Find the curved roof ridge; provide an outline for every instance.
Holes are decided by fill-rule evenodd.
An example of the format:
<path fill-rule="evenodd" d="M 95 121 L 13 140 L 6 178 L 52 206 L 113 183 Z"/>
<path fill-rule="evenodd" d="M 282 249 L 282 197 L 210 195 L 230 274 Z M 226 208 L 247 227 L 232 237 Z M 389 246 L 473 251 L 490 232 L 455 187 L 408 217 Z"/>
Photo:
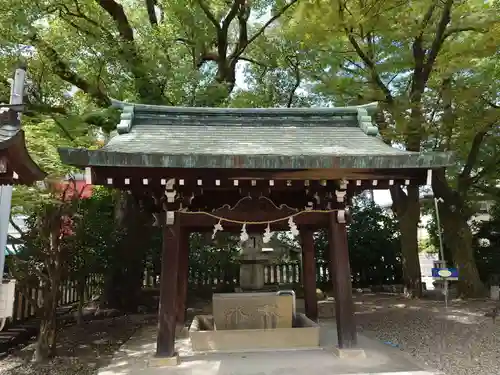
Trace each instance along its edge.
<path fill-rule="evenodd" d="M 244 108 L 222 107 L 193 107 L 173 106 L 153 105 L 133 103 L 116 100 L 112 100 L 112 107 L 124 110 L 132 106 L 135 112 L 172 113 L 201 114 L 267 114 L 271 115 L 302 114 L 324 114 L 341 115 L 348 114 L 357 115 L 359 109 L 363 109 L 370 113 L 375 112 L 378 107 L 378 102 L 374 102 L 357 106 L 333 107 L 293 107 L 289 108 L 285 107 Z"/>

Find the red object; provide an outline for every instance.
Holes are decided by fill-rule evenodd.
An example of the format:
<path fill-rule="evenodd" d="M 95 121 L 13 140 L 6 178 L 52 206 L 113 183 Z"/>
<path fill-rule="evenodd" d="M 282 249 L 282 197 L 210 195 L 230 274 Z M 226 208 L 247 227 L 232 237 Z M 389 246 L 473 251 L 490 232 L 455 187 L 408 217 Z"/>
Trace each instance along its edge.
<path fill-rule="evenodd" d="M 79 196 L 81 200 L 82 199 L 90 198 L 92 196 L 92 192 L 93 186 L 85 183 L 86 182 L 82 180 L 78 180 L 74 181 L 64 181 L 56 185 L 57 189 L 61 191 L 61 193 L 65 193 L 65 200 L 69 200 Z"/>
<path fill-rule="evenodd" d="M 92 190 L 93 186 L 85 183 L 85 181 L 81 180 L 72 180 L 68 181 L 63 181 L 55 185 L 56 189 L 61 192 L 61 199 L 64 194 L 64 200 L 69 201 L 72 199 L 83 199 L 90 198 L 92 194 Z M 73 227 L 73 222 L 72 218 L 68 216 L 62 217 L 61 230 L 61 236 L 70 236 L 74 234 Z"/>

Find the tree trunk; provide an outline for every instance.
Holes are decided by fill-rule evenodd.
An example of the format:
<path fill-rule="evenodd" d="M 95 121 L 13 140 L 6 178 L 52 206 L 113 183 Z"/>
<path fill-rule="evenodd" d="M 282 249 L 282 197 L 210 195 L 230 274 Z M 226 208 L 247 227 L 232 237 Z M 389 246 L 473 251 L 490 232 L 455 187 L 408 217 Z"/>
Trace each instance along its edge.
<path fill-rule="evenodd" d="M 56 353 L 57 320 L 56 310 L 57 312 L 59 283 L 53 281 L 49 284 L 51 285 L 44 288 L 42 314 L 42 318 L 40 324 L 40 328 L 35 351 L 35 361 L 39 363 L 44 362 L 55 357 Z"/>
<path fill-rule="evenodd" d="M 454 213 L 447 207 L 441 204 L 441 217 L 443 228 L 443 235 L 445 243 L 451 250 L 454 262 L 459 270 L 459 276 L 458 287 L 460 296 L 465 297 L 485 297 L 485 288 L 479 276 L 474 256 L 472 242 L 473 244 L 473 236 L 469 225 L 466 219 L 462 217 L 459 213 Z"/>
<path fill-rule="evenodd" d="M 43 362 L 54 357 L 56 353 L 57 323 L 57 310 L 60 294 L 60 289 L 63 270 L 62 265 L 63 254 L 60 241 L 63 222 L 60 211 L 53 217 L 48 216 L 48 226 L 50 229 L 48 253 L 50 256 L 46 263 L 46 269 L 48 277 L 42 284 L 43 298 L 40 329 L 34 356 L 35 362 Z"/>
<path fill-rule="evenodd" d="M 81 325 L 83 322 L 83 309 L 85 302 L 86 277 L 80 277 L 77 281 L 77 292 L 78 302 L 77 321 L 77 325 Z"/>
<path fill-rule="evenodd" d="M 405 296 L 409 298 L 420 298 L 422 294 L 421 273 L 419 260 L 418 237 L 418 226 L 420 219 L 419 189 L 415 186 L 409 186 L 406 193 L 399 187 L 395 187 L 390 190 L 393 203 L 392 209 L 397 218 L 399 223 L 402 258 L 402 267 Z M 410 123 L 407 130 L 406 138 L 406 147 L 408 151 L 414 151 L 418 152 L 420 149 L 420 133 L 414 129 L 420 130 L 423 119 L 420 107 L 420 95 L 413 95 L 411 108 L 412 108 Z M 377 113 L 375 120 L 379 129 L 383 132 L 389 127 L 383 109 Z M 394 107 L 388 110 L 394 118 L 400 118 L 400 121 L 404 121 Z M 390 145 L 392 143 L 386 138 L 385 142 Z"/>
<path fill-rule="evenodd" d="M 106 273 L 105 278 L 104 292 L 102 304 L 107 307 L 129 312 L 137 312 L 137 307 L 140 302 L 140 296 L 143 284 L 144 270 L 144 265 L 147 247 L 149 240 L 148 236 L 152 236 L 151 225 L 151 220 L 140 208 L 132 196 L 125 193 L 119 193 L 115 202 L 115 212 L 116 224 L 119 228 L 123 228 L 124 234 L 110 260 L 109 268 Z"/>
<path fill-rule="evenodd" d="M 433 172 L 433 178 L 432 185 L 435 197 L 441 198 L 439 205 L 439 212 L 443 230 L 443 240 L 445 247 L 449 248 L 453 258 L 454 263 L 459 269 L 459 279 L 458 286 L 460 295 L 464 297 L 482 297 L 485 293 L 485 288 L 479 276 L 474 256 L 473 245 L 473 236 L 468 221 L 470 218 L 470 213 L 461 194 L 450 187 L 446 178 L 444 170 Z"/>
<path fill-rule="evenodd" d="M 401 235 L 402 267 L 405 296 L 409 298 L 420 298 L 422 294 L 421 276 L 418 247 L 418 224 L 420 220 L 419 190 L 417 186 L 408 186 L 406 193 L 399 188 L 391 189 L 391 195 L 393 202 L 393 210 L 398 219 Z"/>
<path fill-rule="evenodd" d="M 106 274 L 104 275 L 104 279 L 103 294 L 100 303 L 103 307 L 120 310 L 122 308 L 121 301 L 121 290 L 120 285 L 123 278 L 121 275 L 121 269 L 119 265 L 113 264 L 106 270 Z M 111 260 L 112 263 L 116 259 L 116 255 Z"/>

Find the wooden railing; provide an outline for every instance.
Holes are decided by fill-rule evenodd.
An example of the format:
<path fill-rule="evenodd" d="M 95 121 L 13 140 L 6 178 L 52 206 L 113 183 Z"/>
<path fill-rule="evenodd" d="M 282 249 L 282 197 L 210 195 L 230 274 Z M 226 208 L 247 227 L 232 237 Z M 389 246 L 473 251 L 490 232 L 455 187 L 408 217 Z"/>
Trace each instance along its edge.
<path fill-rule="evenodd" d="M 228 267 L 211 269 L 202 271 L 198 269 L 193 268 L 189 270 L 188 282 L 190 287 L 194 289 L 198 287 L 214 287 L 220 285 L 224 285 L 235 286 L 239 285 L 239 265 L 235 264 Z M 302 283 L 301 267 L 299 262 L 292 263 L 272 264 L 264 266 L 264 281 L 266 285 L 289 284 L 298 284 Z M 326 283 L 330 281 L 328 266 L 325 262 L 317 262 L 316 267 L 316 278 L 317 284 Z M 152 273 L 146 273 L 144 280 L 144 287 L 159 287 L 159 276 Z"/>
<path fill-rule="evenodd" d="M 189 288 L 196 290 L 197 288 L 210 289 L 219 286 L 237 287 L 239 284 L 239 264 L 232 264 L 225 267 L 217 267 L 202 271 L 193 267 L 190 268 L 188 278 Z M 264 280 L 266 285 L 301 284 L 302 282 L 301 266 L 299 262 L 291 262 L 287 263 L 264 265 Z M 19 289 L 15 291 L 14 312 L 13 316 L 10 320 L 9 324 L 19 324 L 35 316 L 36 310 Z M 65 281 L 61 286 L 59 306 L 67 306 L 78 302 L 78 295 L 75 281 Z M 88 277 L 86 283 L 86 298 L 91 298 L 99 294 L 103 282 L 102 275 L 94 274 Z M 317 262 L 316 267 L 316 282 L 319 287 L 330 282 L 330 275 L 327 262 Z M 153 272 L 146 272 L 144 276 L 144 280 L 143 284 L 145 288 L 159 287 L 159 276 Z M 42 294 L 40 289 L 31 289 L 31 300 L 40 301 Z"/>
<path fill-rule="evenodd" d="M 193 267 L 189 269 L 188 284 L 191 289 L 204 288 L 212 288 L 224 285 L 230 287 L 237 287 L 239 284 L 239 265 L 236 263 L 223 267 L 214 267 L 210 269 L 205 269 Z M 285 263 L 264 265 L 264 281 L 266 285 L 302 284 L 301 266 L 299 262 L 289 262 Z M 385 285 L 397 285 L 401 284 L 401 276 L 392 270 L 383 274 L 368 265 L 367 267 L 359 270 L 354 270 L 351 278 L 353 287 L 357 288 L 361 288 Z M 319 288 L 331 284 L 331 279 L 328 264 L 323 261 L 316 262 L 316 283 Z M 144 279 L 144 287 L 159 287 L 159 275 L 153 272 L 146 275 Z"/>
<path fill-rule="evenodd" d="M 36 308 L 21 291 L 19 287 L 16 285 L 13 316 L 9 319 L 8 324 L 18 324 L 36 316 Z M 78 295 L 75 281 L 68 280 L 62 283 L 60 287 L 60 298 L 58 302 L 58 306 L 67 306 L 78 302 Z M 87 278 L 86 287 L 86 296 L 93 296 L 98 290 L 101 279 L 100 275 L 91 275 Z M 40 288 L 34 288 L 30 290 L 30 296 L 32 301 L 36 301 L 41 305 L 42 292 Z"/>

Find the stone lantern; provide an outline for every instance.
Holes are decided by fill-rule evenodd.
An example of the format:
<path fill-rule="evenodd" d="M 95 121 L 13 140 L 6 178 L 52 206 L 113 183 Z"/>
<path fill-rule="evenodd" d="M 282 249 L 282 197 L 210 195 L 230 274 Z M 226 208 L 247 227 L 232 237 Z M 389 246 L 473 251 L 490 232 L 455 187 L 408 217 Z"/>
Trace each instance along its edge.
<path fill-rule="evenodd" d="M 250 235 L 249 239 L 241 244 L 240 257 L 239 255 L 240 271 L 240 289 L 243 291 L 256 291 L 263 290 L 265 285 L 265 265 L 270 263 L 272 253 L 263 241 L 262 235 L 254 234 L 256 235 Z"/>

